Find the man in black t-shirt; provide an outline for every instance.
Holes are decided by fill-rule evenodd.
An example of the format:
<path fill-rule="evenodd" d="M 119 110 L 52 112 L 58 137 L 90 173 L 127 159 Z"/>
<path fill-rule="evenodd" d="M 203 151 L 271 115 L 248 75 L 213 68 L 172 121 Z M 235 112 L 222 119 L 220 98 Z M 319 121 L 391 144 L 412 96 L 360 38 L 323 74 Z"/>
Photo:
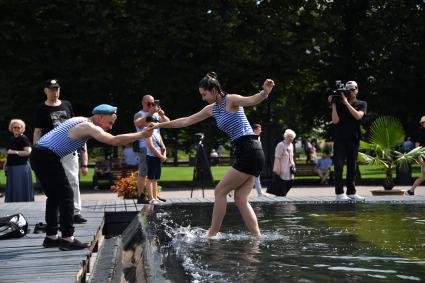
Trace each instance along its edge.
<path fill-rule="evenodd" d="M 45 102 L 41 103 L 36 106 L 34 123 L 33 144 L 35 145 L 41 137 L 62 123 L 66 120 L 75 116 L 71 103 L 68 100 L 59 100 L 60 92 L 60 86 L 58 80 L 54 79 L 45 81 L 44 92 L 46 94 L 46 98 Z M 87 221 L 81 215 L 81 201 L 79 185 L 79 158 L 77 152 L 75 152 L 67 156 L 66 156 L 61 159 L 64 169 L 74 193 L 74 219 L 75 223 L 83 223 Z M 82 171 L 82 175 L 87 175 L 88 170 L 87 166 L 88 158 L 86 148 L 86 146 L 80 150 L 81 155 Z"/>
<path fill-rule="evenodd" d="M 420 123 L 420 127 L 416 133 L 415 132 L 414 141 L 415 147 L 425 147 L 425 116 L 422 116 L 419 122 Z M 409 190 L 405 191 L 404 195 L 411 196 L 413 196 L 416 188 L 418 186 L 425 181 L 425 162 L 424 158 L 420 157 L 421 169 L 421 174 L 415 181 L 412 186 Z"/>
<path fill-rule="evenodd" d="M 361 201 L 365 198 L 356 194 L 355 184 L 356 172 L 356 167 L 359 144 L 361 136 L 360 125 L 361 120 L 366 113 L 367 105 L 366 101 L 357 100 L 358 86 L 355 81 L 348 81 L 345 86 L 345 91 L 340 94 L 340 99 L 333 100 L 331 95 L 328 101 L 332 103 L 332 122 L 335 126 L 334 137 L 334 157 L 335 179 L 335 192 L 337 201 L 347 201 L 352 200 Z M 346 178 L 347 194 L 344 193 L 342 176 L 343 170 L 343 164 L 346 159 L 347 172 Z"/>

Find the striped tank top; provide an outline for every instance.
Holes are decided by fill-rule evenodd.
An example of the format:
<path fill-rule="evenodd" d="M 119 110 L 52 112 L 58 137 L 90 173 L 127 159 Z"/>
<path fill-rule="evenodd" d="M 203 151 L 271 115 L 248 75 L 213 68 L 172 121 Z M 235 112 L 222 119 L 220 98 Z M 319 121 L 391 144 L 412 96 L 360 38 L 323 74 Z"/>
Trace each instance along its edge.
<path fill-rule="evenodd" d="M 69 138 L 68 133 L 70 129 L 79 124 L 85 122 L 92 122 L 87 118 L 82 120 L 80 119 L 74 119 L 72 118 L 67 120 L 40 138 L 37 144 L 52 151 L 61 158 L 62 158 L 71 153 L 74 152 L 84 146 L 88 139 L 77 140 Z"/>
<path fill-rule="evenodd" d="M 212 114 L 216 121 L 218 128 L 222 131 L 229 135 L 232 141 L 234 141 L 240 137 L 250 135 L 254 135 L 252 128 L 245 114 L 243 107 L 240 106 L 238 112 L 226 112 L 226 101 L 227 95 L 222 98 L 222 103 L 218 106 L 216 102 L 213 107 Z"/>

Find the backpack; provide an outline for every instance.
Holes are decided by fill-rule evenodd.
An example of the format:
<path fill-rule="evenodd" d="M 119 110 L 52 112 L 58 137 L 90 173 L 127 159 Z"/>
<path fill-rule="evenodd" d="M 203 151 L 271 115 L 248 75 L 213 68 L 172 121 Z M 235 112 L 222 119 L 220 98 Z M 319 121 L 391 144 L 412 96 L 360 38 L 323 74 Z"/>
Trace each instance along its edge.
<path fill-rule="evenodd" d="M 9 216 L 3 217 L 0 218 L 0 240 L 3 239 L 18 238 L 22 237 L 27 234 L 28 230 L 28 222 L 24 216 L 20 213 L 16 214 L 14 214 Z"/>
<path fill-rule="evenodd" d="M 140 152 L 139 141 L 140 140 L 137 140 L 132 143 L 132 148 L 134 152 Z"/>

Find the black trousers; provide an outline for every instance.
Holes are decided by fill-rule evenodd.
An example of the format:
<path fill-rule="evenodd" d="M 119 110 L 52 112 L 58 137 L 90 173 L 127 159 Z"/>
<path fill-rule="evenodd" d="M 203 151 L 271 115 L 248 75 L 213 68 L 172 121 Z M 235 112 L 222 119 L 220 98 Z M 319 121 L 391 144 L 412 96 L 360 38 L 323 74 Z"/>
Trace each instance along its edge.
<path fill-rule="evenodd" d="M 58 231 L 57 215 L 58 209 L 60 213 L 60 229 L 63 237 L 69 237 L 73 235 L 74 231 L 73 221 L 74 209 L 74 200 L 72 188 L 67 178 L 59 157 L 51 151 L 45 148 L 37 146 L 34 146 L 30 158 L 31 166 L 40 182 L 47 198 L 46 203 L 46 211 L 45 218 L 47 226 L 46 231 L 46 235 L 56 235 Z"/>
<path fill-rule="evenodd" d="M 347 172 L 346 175 L 346 180 L 347 194 L 355 194 L 356 192 L 355 186 L 357 158 L 359 146 L 359 140 L 339 140 L 334 142 L 334 158 L 335 180 L 335 193 L 340 194 L 344 193 L 343 186 L 343 180 L 342 178 L 344 161 L 346 161 Z"/>

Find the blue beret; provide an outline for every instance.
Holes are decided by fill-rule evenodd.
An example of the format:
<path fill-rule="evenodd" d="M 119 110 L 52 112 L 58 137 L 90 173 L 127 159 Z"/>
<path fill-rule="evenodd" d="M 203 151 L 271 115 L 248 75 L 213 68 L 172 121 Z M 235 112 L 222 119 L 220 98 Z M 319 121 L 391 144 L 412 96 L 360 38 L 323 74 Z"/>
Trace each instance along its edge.
<path fill-rule="evenodd" d="M 107 104 L 100 104 L 93 109 L 92 114 L 115 114 L 117 111 L 117 107 L 112 106 Z"/>

